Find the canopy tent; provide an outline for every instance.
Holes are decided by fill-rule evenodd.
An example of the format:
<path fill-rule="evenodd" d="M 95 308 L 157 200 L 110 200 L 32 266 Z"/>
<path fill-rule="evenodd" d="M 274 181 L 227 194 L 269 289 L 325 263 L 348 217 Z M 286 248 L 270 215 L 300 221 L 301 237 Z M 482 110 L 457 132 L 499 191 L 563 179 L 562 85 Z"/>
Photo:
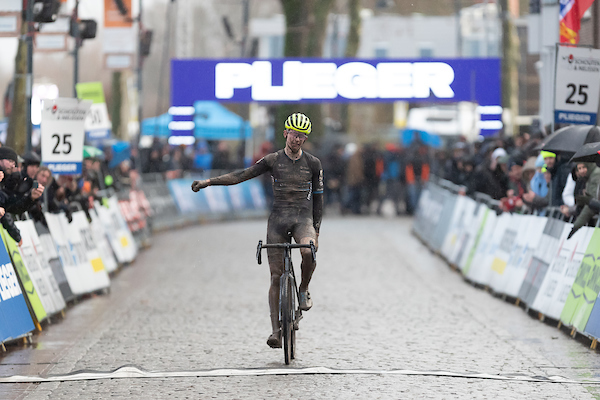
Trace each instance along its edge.
<path fill-rule="evenodd" d="M 442 146 L 442 142 L 439 136 L 434 134 L 429 133 L 424 131 L 411 129 L 406 129 L 401 131 L 401 142 L 404 147 L 408 147 L 416 141 L 419 141 L 424 144 L 431 147 L 435 148 L 439 148 Z"/>
<path fill-rule="evenodd" d="M 209 140 L 232 140 L 247 139 L 252 136 L 252 129 L 249 123 L 217 102 L 211 101 L 198 101 L 194 103 L 194 137 Z M 142 123 L 142 135 L 162 137 L 167 137 L 170 135 L 169 124 L 172 120 L 172 116 L 168 113 L 156 117 L 144 119 Z"/>

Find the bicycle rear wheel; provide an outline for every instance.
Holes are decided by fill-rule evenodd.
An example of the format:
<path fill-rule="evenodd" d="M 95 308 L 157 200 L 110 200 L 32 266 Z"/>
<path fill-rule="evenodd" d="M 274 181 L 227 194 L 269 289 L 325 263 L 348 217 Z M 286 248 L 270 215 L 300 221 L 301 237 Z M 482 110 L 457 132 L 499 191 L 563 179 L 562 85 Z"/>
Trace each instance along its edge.
<path fill-rule="evenodd" d="M 293 294 L 292 281 L 289 275 L 284 273 L 281 278 L 280 287 L 280 299 L 281 325 L 283 344 L 284 356 L 286 365 L 289 365 L 291 360 L 294 358 L 294 340 L 295 338 L 293 326 Z"/>

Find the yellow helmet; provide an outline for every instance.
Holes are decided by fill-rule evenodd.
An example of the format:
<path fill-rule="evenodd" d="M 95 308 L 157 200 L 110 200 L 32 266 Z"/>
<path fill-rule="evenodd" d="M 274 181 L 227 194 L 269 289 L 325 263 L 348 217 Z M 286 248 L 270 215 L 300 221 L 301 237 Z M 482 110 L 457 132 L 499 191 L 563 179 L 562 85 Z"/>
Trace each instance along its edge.
<path fill-rule="evenodd" d="M 309 118 L 305 115 L 301 113 L 294 113 L 289 116 L 285 122 L 285 129 L 292 129 L 306 134 L 307 135 L 311 133 L 312 126 Z"/>

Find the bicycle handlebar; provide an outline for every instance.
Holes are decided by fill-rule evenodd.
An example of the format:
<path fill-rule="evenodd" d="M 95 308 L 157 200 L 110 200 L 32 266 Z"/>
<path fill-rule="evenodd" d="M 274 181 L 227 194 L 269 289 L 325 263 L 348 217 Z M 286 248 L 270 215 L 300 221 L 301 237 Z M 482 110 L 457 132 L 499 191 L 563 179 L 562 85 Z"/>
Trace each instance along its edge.
<path fill-rule="evenodd" d="M 311 248 L 312 258 L 313 262 L 316 261 L 316 248 L 313 241 L 311 239 L 310 244 L 300 244 L 284 243 L 264 244 L 263 246 L 262 240 L 259 240 L 257 248 L 257 252 L 256 256 L 258 264 L 262 264 L 261 250 L 264 248 L 285 248 L 289 249 L 296 248 Z"/>

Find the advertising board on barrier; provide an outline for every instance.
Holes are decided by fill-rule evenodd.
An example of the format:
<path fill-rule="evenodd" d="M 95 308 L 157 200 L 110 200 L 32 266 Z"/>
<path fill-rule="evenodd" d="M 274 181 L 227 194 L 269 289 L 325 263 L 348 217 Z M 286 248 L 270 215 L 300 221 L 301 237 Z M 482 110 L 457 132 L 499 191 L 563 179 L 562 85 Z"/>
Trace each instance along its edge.
<path fill-rule="evenodd" d="M 52 238 L 55 244 L 57 252 L 70 288 L 74 295 L 78 295 L 88 293 L 88 287 L 89 287 L 87 275 L 84 271 L 80 270 L 80 265 L 76 262 L 77 258 L 72 253 L 73 250 L 70 245 L 67 234 L 64 230 L 60 217 L 67 218 L 62 214 L 57 214 L 45 213 L 45 218 Z"/>
<path fill-rule="evenodd" d="M 103 206 L 99 202 L 95 202 L 95 208 L 99 218 L 104 227 L 108 240 L 118 262 L 123 263 L 132 262 L 137 254 L 137 248 L 133 237 L 127 225 L 120 212 L 117 198 L 113 195 L 108 201 L 108 207 Z"/>
<path fill-rule="evenodd" d="M 86 278 L 87 282 L 87 290 L 91 292 L 100 289 L 106 288 L 110 286 L 110 279 L 94 243 L 87 218 L 84 211 L 78 211 L 72 214 L 72 221 L 70 224 L 63 214 L 59 215 L 60 221 L 67 236 L 69 243 L 80 269 Z"/>
<path fill-rule="evenodd" d="M 43 249 L 40 242 L 32 220 L 15 221 L 16 227 L 20 230 L 22 238 L 22 244 L 19 248 L 22 260 L 30 275 L 37 289 L 44 308 L 49 315 L 57 313 L 64 309 L 66 305 L 52 271 L 43 254 Z"/>
<path fill-rule="evenodd" d="M 488 283 L 486 279 L 489 269 L 489 265 L 485 265 L 486 258 L 492 243 L 495 229 L 498 219 L 496 212 L 485 206 L 486 210 L 486 213 L 477 245 L 474 249 L 470 263 L 465 266 L 464 274 L 470 279 L 475 282 L 484 285 Z"/>
<path fill-rule="evenodd" d="M 564 222 L 562 218 L 550 218 L 545 216 L 502 213 L 498 215 L 484 204 L 458 197 L 454 203 L 454 209 L 451 215 L 436 219 L 437 223 L 432 227 L 424 228 L 424 224 L 434 221 L 426 216 L 427 210 L 417 211 L 413 232 L 431 247 L 437 235 L 445 235 L 441 252 L 450 263 L 457 259 L 463 273 L 473 281 L 491 286 L 496 293 L 520 298 L 530 308 L 550 318 L 560 318 L 561 323 L 600 341 L 600 304 L 597 300 L 600 294 L 600 228 L 583 227 L 567 240 L 573 224 Z M 431 183 L 425 192 L 426 196 L 419 206 L 427 206 L 433 204 L 431 193 L 445 190 L 446 201 L 456 195 L 435 183 Z M 443 219 L 451 219 L 450 228 Z M 446 232 L 440 234 L 437 229 Z"/>
<path fill-rule="evenodd" d="M 56 280 L 64 301 L 69 301 L 75 297 L 70 287 L 57 252 L 54 241 L 51 236 L 49 229 L 40 222 L 36 222 L 35 227 L 41 244 L 43 255 L 46 259 L 46 261 L 49 265 Z"/>
<path fill-rule="evenodd" d="M 19 284 L 17 276 L 5 247 L 0 245 L 0 342 L 15 339 L 34 330 L 34 324 Z"/>
<path fill-rule="evenodd" d="M 596 228 L 593 233 L 588 245 L 580 267 L 561 314 L 561 320 L 565 325 L 575 327 L 580 333 L 584 331 L 600 289 L 600 263 L 597 262 L 600 257 L 600 229 Z"/>
<path fill-rule="evenodd" d="M 549 268 L 552 259 L 556 256 L 560 249 L 560 241 L 564 228 L 565 222 L 554 218 L 548 218 L 541 239 L 537 248 L 533 255 L 532 259 L 517 297 L 531 308 Z"/>
<path fill-rule="evenodd" d="M 182 214 L 189 213 L 203 215 L 220 215 L 233 213 L 237 212 L 252 215 L 266 215 L 266 204 L 263 187 L 259 181 L 253 180 L 246 181 L 234 186 L 210 186 L 196 193 L 191 190 L 192 179 L 174 179 L 167 182 L 173 198 Z"/>
<path fill-rule="evenodd" d="M 533 255 L 541 241 L 542 233 L 545 227 L 547 218 L 541 216 L 527 215 L 526 217 L 528 221 L 522 235 L 517 236 L 517 245 L 514 252 L 511 256 L 507 265 L 507 276 L 506 285 L 504 288 L 504 293 L 512 297 L 518 297 L 518 295 L 532 260 Z"/>
<path fill-rule="evenodd" d="M 502 235 L 498 234 L 498 239 L 495 244 L 495 253 L 493 254 L 490 267 L 491 273 L 489 284 L 495 291 L 499 291 L 502 284 L 504 275 L 512 252 L 515 248 L 515 244 L 521 224 L 523 220 L 522 215 L 507 213 L 503 213 L 500 217 L 499 226 L 502 226 Z"/>
<path fill-rule="evenodd" d="M 91 221 L 90 225 L 93 238 L 101 258 L 108 273 L 115 271 L 119 267 L 107 238 L 106 232 L 104 226 L 100 220 L 95 208 L 89 210 Z"/>
<path fill-rule="evenodd" d="M 33 280 L 23 262 L 18 245 L 10 236 L 5 229 L 2 229 L 2 237 L 7 250 L 12 260 L 14 266 L 26 295 L 28 303 L 30 306 L 36 320 L 40 322 L 46 319 L 48 315 L 42 303 L 36 286 L 45 288 L 40 283 L 41 280 L 36 279 L 40 276 L 38 274 L 34 275 L 34 279 L 37 281 L 35 285 Z"/>

